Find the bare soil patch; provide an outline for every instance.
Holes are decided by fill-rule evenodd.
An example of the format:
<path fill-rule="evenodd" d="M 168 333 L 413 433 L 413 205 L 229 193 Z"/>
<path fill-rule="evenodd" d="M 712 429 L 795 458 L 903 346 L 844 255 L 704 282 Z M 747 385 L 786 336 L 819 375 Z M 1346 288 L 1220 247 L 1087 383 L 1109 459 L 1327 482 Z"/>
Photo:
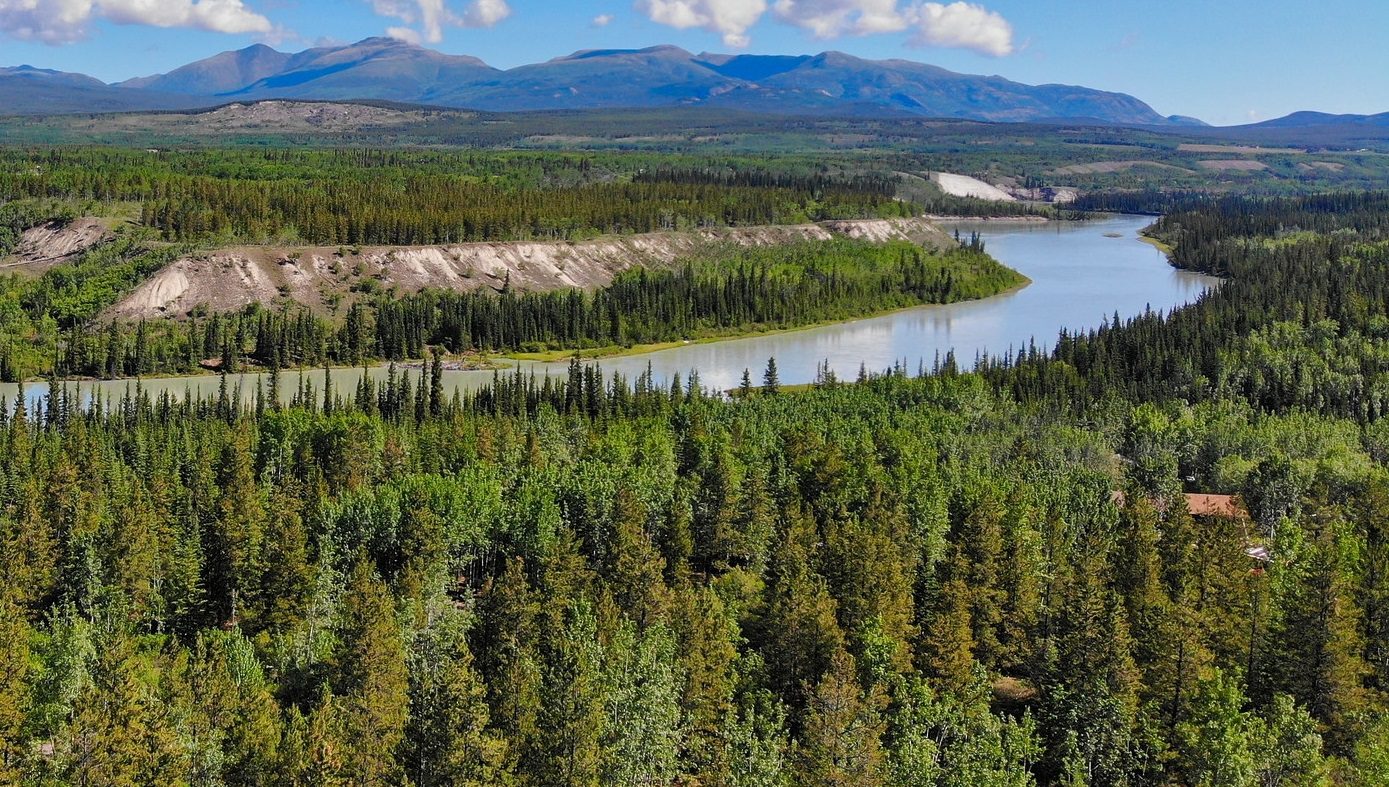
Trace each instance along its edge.
<path fill-rule="evenodd" d="M 1297 148 L 1273 148 L 1253 146 L 1241 146 L 1185 143 L 1178 146 L 1178 151 L 1185 152 L 1209 154 L 1264 155 L 1284 155 L 1303 154 L 1307 151 Z"/>
<path fill-rule="evenodd" d="M 1150 167 L 1188 173 L 1191 171 L 1180 167 L 1150 160 L 1133 160 L 1131 161 L 1113 161 L 1097 162 L 1064 166 L 1053 170 L 1051 174 L 1056 175 L 1078 175 L 1109 174 L 1121 172 L 1138 167 Z"/>
<path fill-rule="evenodd" d="M 0 261 L 0 269 L 39 273 L 70 260 L 91 248 L 111 239 L 112 235 L 101 221 L 91 218 L 80 218 L 69 223 L 53 222 L 24 231 L 13 255 Z"/>
<path fill-rule="evenodd" d="M 1221 159 L 1219 160 L 1203 160 L 1198 163 L 1205 168 L 1218 171 L 1233 171 L 1254 172 L 1268 170 L 1269 166 L 1257 160 L 1235 159 Z"/>

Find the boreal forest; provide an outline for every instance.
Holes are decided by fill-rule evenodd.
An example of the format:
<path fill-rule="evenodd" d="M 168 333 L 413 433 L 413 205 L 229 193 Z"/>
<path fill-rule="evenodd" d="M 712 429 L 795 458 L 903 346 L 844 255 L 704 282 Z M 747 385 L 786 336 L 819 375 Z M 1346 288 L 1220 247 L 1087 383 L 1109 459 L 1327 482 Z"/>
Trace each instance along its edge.
<path fill-rule="evenodd" d="M 637 232 L 917 214 L 898 175 L 820 169 L 804 162 L 727 166 L 655 156 L 240 150 L 166 154 L 73 148 L 0 152 L 0 251 L 16 247 L 27 228 L 92 214 L 127 222 L 109 241 L 37 276 L 8 275 L 0 287 L 0 370 L 7 379 L 56 378 L 42 398 L 21 393 L 0 414 L 0 783 L 46 785 L 1380 785 L 1389 779 L 1389 196 L 1379 191 L 1296 197 L 1149 191 L 1090 195 L 1088 205 L 1160 213 L 1149 233 L 1178 267 L 1222 276 L 1223 284 L 1172 313 L 1148 312 L 969 364 L 955 357 L 784 386 L 773 357 L 731 391 L 573 362 L 566 377 L 496 373 L 490 385 L 466 392 L 445 385 L 442 359 L 453 354 L 609 346 L 735 334 L 751 326 L 788 328 L 911 306 L 980 298 L 1027 283 L 971 236 L 946 249 L 848 239 L 772 247 L 713 247 L 666 270 L 630 270 L 593 292 L 365 292 L 339 315 L 259 308 L 132 324 L 105 316 L 116 297 L 192 248 L 218 243 L 417 244 Z M 95 395 L 56 379 L 187 373 L 220 358 L 220 393 Z M 313 367 L 425 360 L 342 391 Z M 300 375 L 292 398 L 227 381 L 242 365 Z M 934 210 L 973 211 L 977 202 L 940 200 Z"/>
<path fill-rule="evenodd" d="M 114 378 L 197 372 L 215 358 L 226 371 L 419 360 L 434 346 L 452 353 L 490 354 L 612 348 L 802 327 L 914 306 L 977 299 L 1018 287 L 1026 280 L 991 259 L 975 237 L 938 245 L 872 238 L 741 243 L 709 241 L 680 253 L 671 265 L 625 267 L 599 288 L 526 291 L 501 278 L 492 288 L 400 290 L 381 275 L 336 282 L 326 310 L 287 299 L 220 311 L 195 303 L 185 319 L 125 319 L 111 310 L 134 289 L 177 260 L 228 246 L 299 248 L 307 244 L 331 247 L 332 267 L 361 268 L 351 260 L 367 245 L 389 248 L 443 244 L 529 241 L 565 245 L 599 237 L 701 237 L 698 233 L 914 216 L 925 209 L 954 214 L 1055 215 L 1050 209 L 936 195 L 919 204 L 903 192 L 903 177 L 890 171 L 787 157 L 770 162 L 744 157 L 383 150 L 259 150 L 136 151 L 110 148 L 0 149 L 0 260 L 23 248 L 27 232 L 68 225 L 81 216 L 99 226 L 97 243 L 33 263 L 0 263 L 0 381 L 15 382 L 38 377 Z M 280 262 L 287 265 L 304 254 L 296 249 Z"/>

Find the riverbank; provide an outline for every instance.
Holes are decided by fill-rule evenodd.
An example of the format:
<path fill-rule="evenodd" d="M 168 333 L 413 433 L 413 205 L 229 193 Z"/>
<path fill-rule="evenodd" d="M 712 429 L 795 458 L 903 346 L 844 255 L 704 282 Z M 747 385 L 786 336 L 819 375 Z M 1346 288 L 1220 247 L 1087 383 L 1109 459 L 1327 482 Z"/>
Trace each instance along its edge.
<path fill-rule="evenodd" d="M 993 217 L 985 216 L 974 217 L 938 215 L 929 214 L 921 217 L 935 224 L 980 223 L 1003 224 L 1032 224 L 1045 223 L 1058 220 L 1051 217 L 1030 215 L 1026 216 L 997 216 Z"/>
<path fill-rule="evenodd" d="M 522 293 L 508 296 L 440 291 L 378 299 L 336 321 L 302 312 L 259 314 L 235 313 L 199 322 L 162 320 L 151 328 L 113 325 L 108 334 L 83 336 L 83 346 L 68 354 L 79 361 L 58 365 L 64 375 L 108 378 L 160 366 L 181 374 L 195 367 L 188 348 L 228 347 L 227 337 L 240 337 L 231 347 L 237 359 L 232 372 L 254 358 L 266 369 L 274 357 L 318 368 L 326 361 L 356 365 L 364 358 L 422 354 L 432 345 L 462 350 L 448 360 L 467 363 L 449 371 L 487 370 L 493 357 L 545 362 L 572 357 L 603 357 L 822 326 L 872 317 L 894 309 L 987 298 L 1029 283 L 1026 277 L 995 261 L 975 245 L 958 246 L 936 228 L 952 249 L 933 254 L 908 241 L 843 238 L 773 247 L 721 248 L 705 257 L 692 257 L 680 271 L 654 270 L 623 276 L 598 292 Z M 221 374 L 221 357 L 197 363 L 212 374 Z M 258 337 L 253 353 L 247 336 Z"/>
<path fill-rule="evenodd" d="M 576 357 L 582 360 L 598 360 L 642 355 L 684 347 L 714 344 L 745 339 L 780 336 L 862 321 L 925 308 L 947 306 L 984 301 L 1013 294 L 1033 284 L 1031 278 L 1019 273 L 1024 281 L 1017 285 L 982 298 L 946 303 L 923 303 L 870 312 L 833 320 L 826 320 L 792 327 L 739 330 L 695 338 L 662 342 L 595 348 L 565 349 L 528 353 L 504 353 L 491 357 L 512 361 L 536 363 L 555 363 L 568 361 Z"/>
<path fill-rule="evenodd" d="M 443 357 L 443 372 L 486 372 L 512 368 L 519 363 L 546 364 L 567 362 L 574 358 L 590 361 L 643 355 L 691 346 L 715 344 L 746 339 L 773 337 L 852 323 L 919 309 L 978 302 L 1013 294 L 1031 285 L 1032 279 L 1015 271 L 1023 281 L 1015 286 L 981 298 L 944 304 L 921 303 L 851 315 L 842 318 L 780 328 L 755 328 L 732 330 L 694 338 L 623 346 L 618 345 L 595 348 L 566 348 L 535 352 L 512 352 L 447 356 Z M 365 365 L 328 364 L 326 368 L 332 371 L 371 369 L 384 370 L 395 364 L 398 369 L 420 371 L 426 367 L 427 359 L 412 358 L 395 361 L 376 359 Z M 39 378 L 28 379 L 24 384 L 79 384 L 136 382 L 140 377 L 123 377 L 113 378 L 71 377 L 54 380 Z M 157 372 L 159 380 L 195 380 L 221 377 L 220 371 L 202 368 L 188 372 Z M 255 364 L 247 364 L 233 373 L 245 375 L 268 375 L 271 369 Z M 324 366 L 282 368 L 282 375 L 323 370 Z"/>
<path fill-rule="evenodd" d="M 1163 252 L 1168 258 L 1170 263 L 1172 254 L 1175 250 L 1174 247 L 1159 239 L 1149 234 L 1146 230 L 1139 234 L 1139 240 L 1152 246 Z"/>
<path fill-rule="evenodd" d="M 667 384 L 676 374 L 687 380 L 692 370 L 709 390 L 724 391 L 738 388 L 744 369 L 751 369 L 757 383 L 769 357 L 775 357 L 783 387 L 812 383 L 826 366 L 842 380 L 853 380 L 862 366 L 875 373 L 896 367 L 914 370 L 952 352 L 964 367 L 980 356 L 998 354 L 1035 343 L 1044 352 L 1064 329 L 1069 335 L 1095 329 L 1118 313 L 1124 319 L 1155 308 L 1166 311 L 1194 301 L 1221 280 L 1173 268 L 1155 246 L 1140 241 L 1139 232 L 1152 223 L 1151 217 L 1111 216 L 1089 222 L 1019 223 L 996 222 L 976 225 L 993 258 L 1032 280 L 1032 285 L 987 299 L 895 310 L 875 317 L 708 341 L 674 342 L 643 353 L 634 347 L 603 358 L 604 373 L 634 379 L 650 370 L 656 384 Z M 171 379 L 146 378 L 140 383 L 147 395 L 217 397 L 222 383 L 217 375 Z M 497 371 L 444 371 L 444 384 L 449 390 L 474 391 L 492 384 Z M 497 358 L 524 375 L 566 377 L 568 363 Z M 83 397 L 97 394 L 113 402 L 135 388 L 132 381 L 83 382 Z M 362 382 L 363 370 L 358 366 L 330 370 L 334 390 L 351 393 Z M 253 392 L 267 381 L 264 374 L 229 375 L 228 389 Z M 287 401 L 298 393 L 298 371 L 290 370 L 281 374 L 280 396 Z M 25 388 L 30 403 L 41 402 L 48 388 L 42 383 Z M 322 379 L 322 369 L 304 369 L 306 381 L 317 389 Z M 18 388 L 0 384 L 0 399 L 13 404 Z M 384 380 L 386 370 L 373 367 L 365 372 L 372 380 Z M 1117 241 L 1104 235 L 1118 232 L 1125 238 Z"/>

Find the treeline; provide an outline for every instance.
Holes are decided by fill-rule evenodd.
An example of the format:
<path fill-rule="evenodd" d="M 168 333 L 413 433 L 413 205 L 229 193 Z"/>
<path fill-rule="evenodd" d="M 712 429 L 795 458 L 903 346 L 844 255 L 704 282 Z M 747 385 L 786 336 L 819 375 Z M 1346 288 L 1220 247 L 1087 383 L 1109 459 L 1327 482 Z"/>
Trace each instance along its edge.
<path fill-rule="evenodd" d="M 1200 243 L 1203 239 L 1192 234 L 1271 237 L 1297 231 L 1326 233 L 1345 228 L 1368 233 L 1371 239 L 1382 238 L 1386 222 L 1385 211 L 1389 203 L 1389 191 L 1346 191 L 1293 196 L 1261 196 L 1246 194 L 1219 194 L 1205 191 L 1149 189 L 1083 192 L 1069 207 L 1079 211 L 1114 212 L 1160 216 L 1159 230 L 1168 236 L 1183 229 L 1185 239 Z"/>
<path fill-rule="evenodd" d="M 64 348 L 55 357 L 59 376 L 121 377 L 197 370 L 206 360 L 232 372 L 249 364 L 270 368 L 424 358 L 429 347 L 441 347 L 451 353 L 582 349 L 684 340 L 752 330 L 782 329 L 856 317 L 896 308 L 983 298 L 1025 283 L 1024 278 L 988 257 L 976 238 L 960 249 L 933 254 L 905 241 L 881 245 L 838 238 L 769 248 L 728 246 L 705 252 L 675 270 L 636 270 L 621 275 L 610 285 L 592 294 L 577 290 L 537 293 L 428 291 L 407 296 L 384 295 L 352 305 L 341 320 L 321 319 L 302 309 L 279 313 L 255 307 L 239 313 L 192 319 L 185 323 L 108 324 L 101 330 L 68 332 Z M 0 350 L 0 374 L 19 372 Z"/>
<path fill-rule="evenodd" d="M 666 165 L 639 171 L 634 177 L 634 181 L 640 183 L 670 183 L 686 185 L 713 185 L 729 187 L 746 187 L 816 193 L 821 193 L 841 189 L 892 197 L 896 195 L 900 186 L 900 176 L 874 173 L 855 175 L 806 174 L 768 170 L 737 170 L 726 167 L 710 168 L 681 168 Z"/>
<path fill-rule="evenodd" d="M 513 192 L 496 187 L 421 176 L 401 185 L 371 181 L 343 184 L 194 180 L 167 184 L 143 202 L 141 221 L 173 241 L 225 236 L 252 238 L 292 237 L 311 243 L 331 245 L 419 245 L 540 238 L 575 238 L 590 234 L 671 231 L 705 227 L 778 224 L 829 219 L 914 215 L 913 208 L 890 198 L 841 190 L 812 193 L 787 190 L 652 183 L 612 183 L 569 188 Z"/>
<path fill-rule="evenodd" d="M 1067 208 L 1084 212 L 1107 212 L 1159 216 L 1172 211 L 1192 209 L 1217 198 L 1207 192 L 1159 189 L 1150 187 L 1141 189 L 1113 190 L 1083 190 Z"/>
<path fill-rule="evenodd" d="M 994 261 L 977 248 L 930 254 L 905 241 L 883 245 L 841 239 L 766 248 L 731 248 L 715 259 L 695 261 L 676 271 L 639 270 L 621 275 L 609 286 L 591 295 L 578 291 L 494 296 L 482 293 L 428 292 L 416 297 L 376 302 L 376 345 L 353 348 L 352 354 L 373 352 L 383 358 L 421 357 L 425 345 L 442 344 L 452 352 L 616 346 L 698 338 L 730 331 L 785 328 L 859 316 L 899 307 L 982 298 L 1021 284 L 1024 278 Z"/>
<path fill-rule="evenodd" d="M 1315 195 L 1293 198 L 1272 198 L 1228 197 L 1213 201 L 1207 206 L 1169 212 L 1155 228 L 1156 233 L 1174 243 L 1181 250 L 1176 262 L 1184 267 L 1220 273 L 1223 265 L 1215 259 L 1250 241 L 1277 241 L 1304 233 L 1324 235 L 1351 235 L 1356 240 L 1373 243 L 1389 238 L 1389 192 L 1348 192 Z"/>
<path fill-rule="evenodd" d="M 782 175 L 754 169 L 696 182 L 674 171 L 638 167 L 651 159 L 607 156 L 599 166 L 590 158 L 570 156 L 382 151 L 239 151 L 149 152 L 79 149 L 36 152 L 0 150 L 0 199 L 38 198 L 139 205 L 139 221 L 171 241 L 222 242 L 293 241 L 326 245 L 413 245 L 540 238 L 573 238 L 602 233 L 649 232 L 711 226 L 778 224 L 828 219 L 915 215 L 913 206 L 896 200 L 884 177 Z"/>

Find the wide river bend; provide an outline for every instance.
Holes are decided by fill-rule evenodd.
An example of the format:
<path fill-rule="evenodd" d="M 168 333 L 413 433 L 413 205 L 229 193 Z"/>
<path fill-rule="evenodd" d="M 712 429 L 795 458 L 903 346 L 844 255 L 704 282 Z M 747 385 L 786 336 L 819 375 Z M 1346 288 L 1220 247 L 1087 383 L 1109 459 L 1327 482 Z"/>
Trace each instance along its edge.
<path fill-rule="evenodd" d="M 952 224 L 963 234 L 980 231 L 990 255 L 1032 279 L 1030 287 L 983 300 L 942 306 L 926 306 L 824 327 L 679 347 L 645 354 L 608 358 L 600 362 L 607 377 L 617 370 L 632 380 L 650 366 L 659 382 L 697 371 L 704 386 L 715 391 L 736 388 L 746 368 L 757 382 L 769 358 L 775 356 L 783 385 L 811 382 L 824 363 L 840 377 L 853 379 L 862 365 L 879 372 L 902 362 L 913 372 L 921 362 L 928 366 L 953 349 L 962 366 L 971 365 L 977 354 L 1000 354 L 1032 343 L 1050 348 L 1063 328 L 1075 332 L 1096 328 L 1116 313 L 1127 318 L 1149 309 L 1166 311 L 1193 301 L 1220 280 L 1171 268 L 1161 251 L 1140 239 L 1139 232 L 1152 221 L 1148 216 L 1114 216 L 1082 223 L 985 222 Z M 143 389 L 156 396 L 163 392 L 215 395 L 221 381 L 215 376 L 143 380 Z M 446 386 L 473 389 L 493 380 L 493 372 L 444 372 Z M 100 388 L 105 398 L 118 398 L 135 385 L 132 381 L 81 382 L 84 394 Z M 333 370 L 335 390 L 351 394 L 364 372 L 359 369 Z M 235 375 L 228 379 L 249 401 L 260 375 Z M 539 374 L 566 374 L 567 364 L 522 363 L 521 369 Z M 282 373 L 282 395 L 290 396 L 299 383 L 297 372 Z M 26 398 L 36 400 L 48 392 L 44 383 L 26 385 Z M 13 402 L 19 386 L 0 385 L 5 402 Z M 305 371 L 316 388 L 322 388 L 322 371 Z"/>

